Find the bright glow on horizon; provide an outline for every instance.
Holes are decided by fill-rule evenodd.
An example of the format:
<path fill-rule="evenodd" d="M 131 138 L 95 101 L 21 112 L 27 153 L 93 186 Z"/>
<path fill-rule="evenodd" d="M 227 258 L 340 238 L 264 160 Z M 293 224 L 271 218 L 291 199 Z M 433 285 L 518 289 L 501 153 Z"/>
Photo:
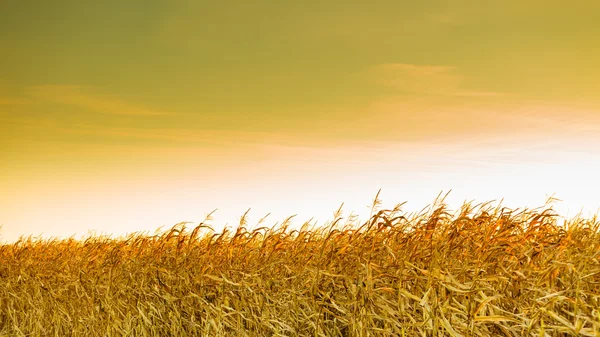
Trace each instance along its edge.
<path fill-rule="evenodd" d="M 209 176 L 195 175 L 193 169 L 159 173 L 128 179 L 124 176 L 107 184 L 106 179 L 96 182 L 88 176 L 70 177 L 71 185 L 60 181 L 41 183 L 2 201 L 11 212 L 4 211 L 5 222 L 0 237 L 9 243 L 21 235 L 37 237 L 86 237 L 91 233 L 119 236 L 139 231 L 153 233 L 160 227 L 167 229 L 179 222 L 191 222 L 188 227 L 200 223 L 213 209 L 218 209 L 210 223 L 219 232 L 225 225 L 236 227 L 242 214 L 249 208 L 248 226 L 254 227 L 259 219 L 270 213 L 263 225 L 272 226 L 295 214 L 292 224 L 298 227 L 312 218 L 319 226 L 330 220 L 343 201 L 344 217 L 352 213 L 358 216 L 361 222 L 368 218 L 370 204 L 380 187 L 383 208 L 391 208 L 398 203 L 407 202 L 402 209 L 406 213 L 416 212 L 433 202 L 438 193 L 451 191 L 446 200 L 451 210 L 457 210 L 465 201 L 484 202 L 495 200 L 510 208 L 533 208 L 542 206 L 551 194 L 564 201 L 554 203 L 553 207 L 559 215 L 569 218 L 583 210 L 583 215 L 597 212 L 599 206 L 593 193 L 598 190 L 595 174 L 600 171 L 600 157 L 592 152 L 576 153 L 553 150 L 521 152 L 517 149 L 490 147 L 488 153 L 462 151 L 448 146 L 437 152 L 400 151 L 382 147 L 378 150 L 324 150 L 288 148 L 273 159 L 247 163 Z M 564 172 L 573 172 L 571 176 L 564 176 Z M 494 157 L 502 162 L 493 162 Z"/>

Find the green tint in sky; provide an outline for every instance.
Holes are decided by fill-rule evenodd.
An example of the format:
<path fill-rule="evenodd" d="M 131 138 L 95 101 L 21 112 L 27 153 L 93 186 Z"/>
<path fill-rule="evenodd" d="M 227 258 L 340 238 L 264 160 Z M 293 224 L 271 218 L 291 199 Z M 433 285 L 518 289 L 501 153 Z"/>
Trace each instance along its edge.
<path fill-rule="evenodd" d="M 596 60 L 600 58 L 597 40 L 600 28 L 596 21 L 600 6 L 594 1 L 575 1 L 570 3 L 541 1 L 466 1 L 446 2 L 424 1 L 412 4 L 404 1 L 354 2 L 300 2 L 290 5 L 279 1 L 227 1 L 211 3 L 198 1 L 104 1 L 100 2 L 64 1 L 9 1 L 1 3 L 0 35 L 3 60 L 0 75 L 6 86 L 23 89 L 37 85 L 90 85 L 129 101 L 140 102 L 175 112 L 186 113 L 237 115 L 252 112 L 266 119 L 272 115 L 282 117 L 298 110 L 316 110 L 329 104 L 353 106 L 369 101 L 379 91 L 364 79 L 353 75 L 373 65 L 392 63 L 453 66 L 465 79 L 463 85 L 479 90 L 518 94 L 535 98 L 594 99 L 594 78 L 600 75 Z"/>
<path fill-rule="evenodd" d="M 382 143 L 406 146 L 422 153 L 427 146 L 464 141 L 474 148 L 491 141 L 514 142 L 521 137 L 565 144 L 574 136 L 586 137 L 595 133 L 599 122 L 600 34 L 600 1 L 304 1 L 238 1 L 146 0 L 142 1 L 6 0 L 0 2 L 0 155 L 5 201 L 18 185 L 73 186 L 90 179 L 110 184 L 146 173 L 159 178 L 161 172 L 174 172 L 170 179 L 202 171 L 204 175 L 234 167 L 283 160 L 274 149 L 283 146 L 302 152 L 306 149 L 357 151 Z M 33 189 L 19 193 L 23 200 L 32 200 Z M 249 173 L 241 170 L 231 174 L 241 179 Z M 61 196 L 76 193 L 64 186 Z M 253 175 L 268 174 L 258 168 Z M 308 160 L 300 155 L 293 160 Z"/>

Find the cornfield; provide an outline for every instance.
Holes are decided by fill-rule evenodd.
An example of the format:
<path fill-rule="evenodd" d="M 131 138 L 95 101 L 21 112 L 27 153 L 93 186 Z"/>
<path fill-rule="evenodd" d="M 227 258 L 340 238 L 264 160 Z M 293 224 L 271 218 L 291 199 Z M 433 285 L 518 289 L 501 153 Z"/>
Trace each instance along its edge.
<path fill-rule="evenodd" d="M 138 233 L 119 238 L 92 236 L 84 240 L 36 240 L 24 238 L 15 243 L 0 246 L 0 336 L 433 336 L 600 336 L 600 222 L 577 217 L 559 225 L 558 216 L 551 208 L 513 210 L 487 203 L 476 205 L 466 203 L 457 211 L 451 213 L 443 202 L 437 202 L 419 213 L 407 214 L 401 211 L 402 203 L 391 209 L 379 209 L 377 197 L 370 218 L 361 224 L 351 217 L 344 219 L 340 208 L 332 221 L 318 227 L 308 222 L 295 230 L 289 219 L 276 226 L 249 229 L 244 216 L 237 228 L 216 232 L 207 224 L 210 219 L 188 229 L 184 222 L 156 235 Z"/>

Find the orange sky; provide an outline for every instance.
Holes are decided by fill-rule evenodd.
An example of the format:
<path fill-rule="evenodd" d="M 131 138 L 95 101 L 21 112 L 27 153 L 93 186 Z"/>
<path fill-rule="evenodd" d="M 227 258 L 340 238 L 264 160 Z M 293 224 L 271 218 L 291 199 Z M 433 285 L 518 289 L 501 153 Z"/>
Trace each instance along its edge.
<path fill-rule="evenodd" d="M 116 235 L 171 226 L 182 221 L 199 222 L 215 207 L 214 227 L 233 226 L 249 207 L 251 226 L 267 213 L 270 226 L 295 213 L 297 226 L 313 217 L 322 225 L 342 203 L 364 219 L 378 189 L 387 208 L 407 200 L 406 211 L 421 210 L 442 191 L 453 190 L 447 200 L 455 209 L 466 200 L 485 201 L 504 198 L 504 204 L 511 207 L 541 206 L 550 194 L 564 200 L 554 206 L 565 216 L 598 210 L 600 155 L 600 101 L 596 82 L 600 75 L 600 50 L 595 43 L 600 32 L 594 16 L 600 8 L 597 3 L 576 1 L 566 9 L 557 2 L 507 2 L 498 7 L 478 2 L 405 4 L 393 1 L 370 4 L 359 2 L 308 2 L 301 6 L 267 1 L 207 5 L 185 0 L 130 2 L 112 0 L 91 4 L 62 0 L 30 6 L 11 0 L 0 3 L 0 172 L 0 241 L 13 241 L 21 235 L 65 237 L 87 235 L 89 231 Z"/>

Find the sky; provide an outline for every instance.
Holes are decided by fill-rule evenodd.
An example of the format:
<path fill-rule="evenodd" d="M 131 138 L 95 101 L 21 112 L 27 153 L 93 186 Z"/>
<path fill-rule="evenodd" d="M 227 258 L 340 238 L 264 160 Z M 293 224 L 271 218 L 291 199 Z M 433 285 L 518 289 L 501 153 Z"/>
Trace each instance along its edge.
<path fill-rule="evenodd" d="M 215 208 L 212 224 L 216 229 L 236 226 L 241 215 L 249 208 L 249 226 L 270 212 L 265 224 L 273 225 L 296 213 L 293 223 L 299 226 L 313 218 L 319 225 L 330 219 L 343 201 L 346 216 L 352 212 L 365 220 L 378 189 L 385 208 L 406 201 L 405 211 L 419 210 L 431 203 L 440 192 L 451 191 L 446 201 L 456 209 L 465 201 L 503 200 L 503 205 L 514 208 L 542 206 L 551 194 L 562 200 L 554 206 L 561 215 L 572 216 L 581 211 L 595 213 L 600 205 L 600 150 L 600 87 L 599 2 L 595 1 L 417 1 L 231 1 L 209 2 L 185 0 L 80 1 L 5 0 L 0 3 L 0 241 L 11 242 L 22 236 L 49 238 L 84 237 L 91 233 L 115 236 L 170 227 L 185 220 L 197 225 Z"/>

